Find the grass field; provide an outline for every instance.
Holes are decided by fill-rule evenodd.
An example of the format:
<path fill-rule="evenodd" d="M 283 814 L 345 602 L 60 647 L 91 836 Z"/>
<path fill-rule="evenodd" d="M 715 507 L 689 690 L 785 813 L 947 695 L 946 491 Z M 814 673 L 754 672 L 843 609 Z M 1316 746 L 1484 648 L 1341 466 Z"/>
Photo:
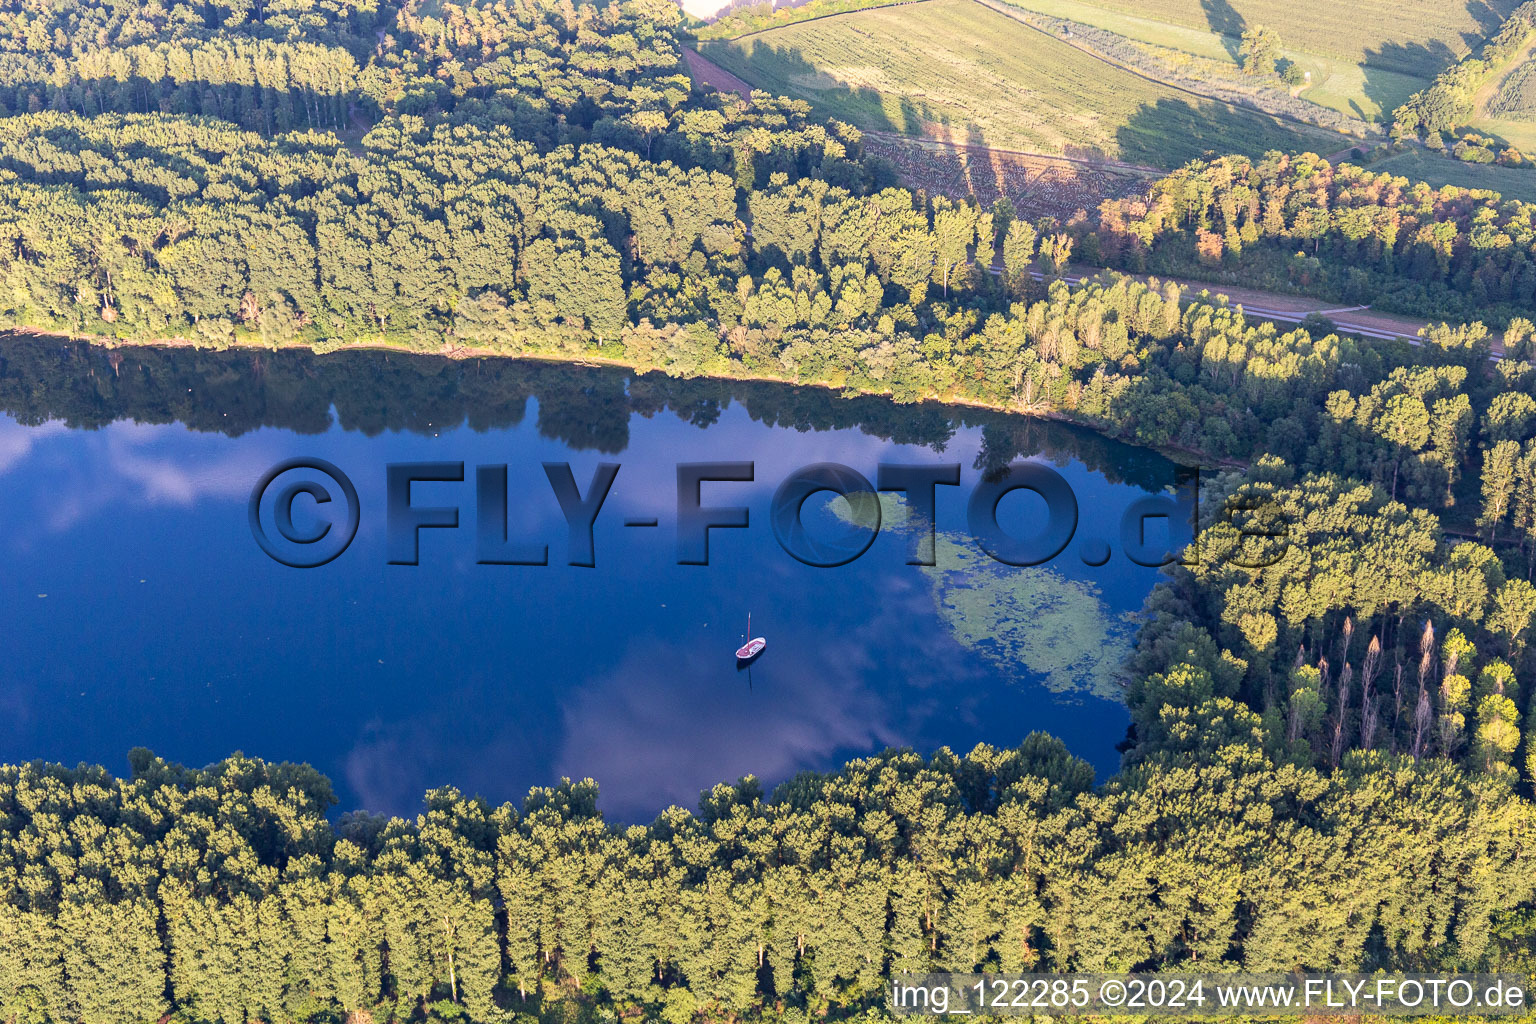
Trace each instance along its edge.
<path fill-rule="evenodd" d="M 1409 74 L 1430 76 L 1465 54 L 1499 26 L 1517 4 L 1517 0 L 1088 0 L 1092 5 L 1171 25 L 1211 31 L 1233 40 L 1245 29 L 1261 23 L 1277 31 L 1287 45 L 1302 51 Z"/>
<path fill-rule="evenodd" d="M 1151 19 L 1082 0 L 1007 0 L 1014 6 L 1058 18 L 1103 29 L 1133 40 L 1237 65 L 1229 47 L 1222 37 L 1205 28 L 1194 28 Z"/>
<path fill-rule="evenodd" d="M 1035 152 L 1105 157 L 1171 168 L 1210 151 L 1259 154 L 1268 149 L 1331 151 L 1348 144 L 1340 135 L 1281 122 L 1256 112 L 1196 98 L 1110 66 L 1071 46 L 969 0 L 928 0 L 922 3 L 876 9 L 785 27 L 734 41 L 702 43 L 703 55 L 757 87 L 808 100 L 824 113 L 866 128 Z"/>
<path fill-rule="evenodd" d="M 1536 170 L 1471 164 L 1420 150 L 1411 151 L 1373 163 L 1367 168 L 1373 172 L 1385 172 L 1414 181 L 1425 181 L 1434 186 L 1453 185 L 1467 188 L 1488 189 L 1501 192 L 1505 197 L 1536 203 Z"/>
<path fill-rule="evenodd" d="M 1525 154 L 1536 153 L 1536 121 L 1521 119 L 1505 119 L 1501 120 L 1480 120 L 1473 123 L 1473 129 L 1483 134 L 1495 136 L 1504 142 L 1515 147 Z"/>
<path fill-rule="evenodd" d="M 1314 84 L 1302 92 L 1303 98 L 1323 106 L 1369 120 L 1390 121 L 1392 113 L 1414 93 L 1430 87 L 1434 74 L 1415 75 L 1370 66 L 1354 64 L 1341 59 L 1292 50 L 1285 54 L 1304 71 L 1312 71 Z"/>
<path fill-rule="evenodd" d="M 1360 63 L 1361 56 L 1339 56 L 1337 46 L 1310 50 L 1300 47 L 1301 39 L 1313 40 L 1310 34 L 1294 38 L 1281 33 L 1288 45 L 1283 54 L 1313 77 L 1303 97 L 1322 106 L 1366 120 L 1385 118 L 1413 93 L 1427 87 L 1439 69 L 1451 60 L 1449 50 L 1438 60 L 1426 50 L 1413 73 L 1404 70 L 1405 62 L 1388 57 L 1398 69 Z M 1180 52 L 1226 65 L 1232 78 L 1241 81 L 1236 56 L 1242 31 L 1226 35 L 1212 29 L 1212 24 L 1247 24 L 1246 20 L 1234 14 L 1225 21 L 1215 14 L 1196 23 L 1159 20 L 1147 14 L 1161 9 L 1167 3 L 1152 2 L 1129 9 L 1110 5 L 1120 0 L 1006 0 L 1022 9 L 1103 29 L 1149 47 Z M 1278 4 L 1257 23 L 1270 24 L 1287 10 Z M 1384 38 L 1371 38 L 1367 45 L 1389 50 Z"/>
<path fill-rule="evenodd" d="M 1536 153 L 1536 115 L 1527 115 L 1522 117 L 1508 116 L 1498 118 L 1492 117 L 1482 117 L 1474 120 L 1469 126 L 1472 131 L 1488 136 L 1494 137 L 1526 154 Z"/>

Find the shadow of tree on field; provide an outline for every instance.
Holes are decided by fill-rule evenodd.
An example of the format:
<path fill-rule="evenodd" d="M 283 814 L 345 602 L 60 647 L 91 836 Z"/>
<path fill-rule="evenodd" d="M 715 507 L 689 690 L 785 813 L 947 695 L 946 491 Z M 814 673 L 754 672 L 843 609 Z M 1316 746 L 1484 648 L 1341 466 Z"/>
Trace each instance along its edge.
<path fill-rule="evenodd" d="M 843 120 L 867 131 L 880 131 L 962 147 L 1029 149 L 1028 145 L 988 137 L 984 128 L 970 117 L 955 117 L 949 110 L 940 109 L 913 96 L 868 86 L 853 86 L 840 82 L 809 61 L 798 48 L 772 48 L 756 45 L 748 59 L 727 40 L 701 43 L 700 54 L 760 89 L 809 102 L 818 113 Z M 962 180 L 974 172 L 957 152 L 931 152 L 926 163 Z"/>
<path fill-rule="evenodd" d="M 1031 136 L 1001 139 L 971 118 L 894 90 L 908 83 L 891 83 L 887 92 L 873 85 L 846 85 L 810 61 L 799 48 L 755 45 L 748 56 L 727 41 L 702 44 L 702 54 L 761 89 L 807 101 L 822 115 L 838 118 L 865 129 L 965 146 L 1042 151 L 1046 145 L 1029 145 Z M 1258 111 L 1212 101 L 1195 103 L 1181 98 L 1167 97 L 1142 105 L 1120 125 L 1111 120 L 1100 125 L 1104 141 L 1068 142 L 1050 151 L 1092 161 L 1115 159 L 1157 168 L 1173 168 L 1212 152 L 1237 152 L 1256 157 L 1271 149 L 1332 152 L 1348 145 L 1350 140 L 1310 131 Z M 982 160 L 966 160 L 954 153 L 934 156 L 945 164 L 944 172 L 975 187 L 974 175 L 987 173 Z M 1229 10 L 1227 0 L 1201 0 Z"/>
<path fill-rule="evenodd" d="M 893 130 L 907 134 L 918 135 L 922 134 L 925 121 L 933 121 L 935 114 L 925 108 L 921 109 L 910 97 L 902 96 L 899 101 L 900 120 Z M 875 93 L 876 97 L 880 96 L 879 90 L 869 90 Z M 874 101 L 879 105 L 879 100 Z"/>
<path fill-rule="evenodd" d="M 1074 144 L 1068 144 L 1063 147 L 1063 154 L 1071 158 L 1092 161 L 1104 161 L 1119 158 L 1107 152 L 1103 147 Z"/>
<path fill-rule="evenodd" d="M 1442 40 L 1429 40 L 1424 42 L 1386 42 L 1378 48 L 1365 50 L 1361 62 L 1365 95 L 1381 109 L 1380 120 L 1390 120 L 1391 111 L 1405 101 L 1411 93 L 1427 86 L 1436 75 L 1459 60 L 1461 56 Z M 1460 33 L 1460 39 L 1466 52 L 1476 53 L 1489 36 L 1493 35 L 1522 0 L 1466 0 L 1465 10 L 1479 28 Z M 1235 61 L 1240 59 L 1241 35 L 1250 27 L 1242 13 L 1236 10 L 1228 0 L 1199 0 L 1210 30 L 1221 38 L 1222 44 Z M 1369 121 L 1374 119 L 1352 100 L 1351 106 L 1356 116 Z M 1414 84 L 1396 76 L 1411 76 L 1420 80 Z"/>
<path fill-rule="evenodd" d="M 1238 58 L 1242 34 L 1247 27 L 1246 19 L 1226 0 L 1201 0 L 1201 7 L 1205 14 L 1210 30 L 1221 38 L 1222 43 L 1234 60 Z"/>
<path fill-rule="evenodd" d="M 1118 178 L 1107 187 L 1096 181 L 1086 186 L 1075 181 L 1079 172 L 1053 167 L 1046 169 L 998 150 L 1066 156 L 1099 161 L 1120 157 L 1109 138 L 1095 145 L 1071 144 L 1060 147 L 1034 141 L 1034 135 L 996 137 L 996 131 L 951 107 L 937 108 L 919 96 L 840 83 L 795 48 L 769 49 L 756 46 L 748 56 L 721 43 L 701 45 L 703 55 L 761 88 L 809 102 L 820 114 L 845 120 L 865 130 L 907 138 L 914 141 L 880 140 L 878 156 L 894 182 L 930 197 L 943 195 L 955 198 L 970 196 L 988 207 L 998 196 L 1007 196 L 1021 208 L 1051 209 L 1071 201 L 1091 208 L 1108 195 L 1103 190 L 1125 186 Z"/>
<path fill-rule="evenodd" d="M 1408 99 L 1412 93 L 1428 86 L 1439 73 L 1456 62 L 1459 58 L 1444 42 L 1436 40 L 1427 44 L 1418 42 L 1408 43 L 1388 42 L 1376 49 L 1366 49 L 1361 66 L 1364 95 L 1381 110 L 1379 120 L 1390 121 L 1393 111 Z M 1406 81 L 1403 76 L 1412 76 L 1413 81 Z"/>
<path fill-rule="evenodd" d="M 1433 40 L 1427 43 L 1416 42 L 1408 43 L 1388 42 L 1376 49 L 1366 49 L 1361 63 L 1367 72 L 1373 69 L 1389 71 L 1427 79 L 1431 79 L 1458 60 L 1457 54 L 1441 40 Z"/>
<path fill-rule="evenodd" d="M 1341 135 L 1337 140 L 1299 130 L 1296 126 L 1261 113 L 1211 102 L 1195 106 L 1184 100 L 1162 99 L 1153 104 L 1144 104 L 1116 133 L 1122 161 L 1172 168 L 1209 155 L 1236 153 L 1258 158 L 1267 150 L 1312 151 L 1341 148 L 1349 141 Z"/>
<path fill-rule="evenodd" d="M 807 101 L 821 113 L 856 125 L 860 128 L 921 136 L 925 123 L 945 124 L 948 116 L 908 96 L 894 96 L 871 86 L 853 86 L 840 82 L 806 59 L 799 48 L 776 48 L 757 43 L 752 46 L 749 57 L 729 40 L 702 41 L 698 48 L 701 55 L 759 88 L 775 94 Z M 894 114 L 888 107 L 888 101 L 894 98 L 898 106 Z"/>
<path fill-rule="evenodd" d="M 916 138 L 931 138 L 949 145 L 944 147 L 921 147 L 920 154 L 915 147 L 909 154 L 912 159 L 900 168 L 906 186 L 920 192 L 928 199 L 936 195 L 954 195 L 961 190 L 971 194 L 977 192 L 972 178 L 973 168 L 982 161 L 974 155 L 965 153 L 958 147 L 988 145 L 978 127 L 968 122 L 958 130 L 944 116 L 937 120 L 916 117 L 914 104 L 904 98 L 902 105 L 903 118 L 913 123 L 913 129 L 905 133 Z"/>
<path fill-rule="evenodd" d="M 1006 183 L 1002 163 L 996 155 L 973 151 L 966 157 L 964 171 L 967 187 L 972 195 L 986 194 L 989 189 L 1006 195 Z M 966 123 L 963 144 L 969 147 L 987 147 L 984 133 L 973 123 Z"/>
<path fill-rule="evenodd" d="M 1477 23 L 1479 30 L 1477 34 L 1462 33 L 1463 44 L 1469 51 L 1475 53 L 1486 39 L 1496 33 L 1505 19 L 1519 6 L 1520 0 L 1467 0 L 1466 9 L 1471 18 Z"/>

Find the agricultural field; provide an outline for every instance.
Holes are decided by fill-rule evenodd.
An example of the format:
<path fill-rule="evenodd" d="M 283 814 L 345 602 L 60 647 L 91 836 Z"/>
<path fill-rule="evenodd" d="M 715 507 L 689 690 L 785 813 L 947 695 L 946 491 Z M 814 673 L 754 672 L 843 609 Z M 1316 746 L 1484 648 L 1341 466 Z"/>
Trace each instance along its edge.
<path fill-rule="evenodd" d="M 1236 65 L 1227 41 L 1207 28 L 1196 28 L 1160 21 L 1082 0 L 1007 0 L 1010 5 L 1041 14 L 1103 29 L 1141 43 L 1183 52 Z"/>
<path fill-rule="evenodd" d="M 1488 114 L 1494 118 L 1527 121 L 1536 121 L 1536 62 L 1526 60 L 1504 77 L 1487 109 Z"/>
<path fill-rule="evenodd" d="M 1108 158 L 1167 169 L 1212 151 L 1259 154 L 1269 149 L 1333 151 L 1350 144 L 1338 134 L 1282 121 L 1251 110 L 1205 100 L 1114 67 L 1073 46 L 969 0 L 927 0 L 921 3 L 873 9 L 785 27 L 731 41 L 701 43 L 703 55 L 756 87 L 810 101 L 821 112 L 868 129 L 1020 151 Z"/>
<path fill-rule="evenodd" d="M 1475 132 L 1494 136 L 1526 153 L 1536 152 L 1536 37 L 1519 51 L 1476 94 L 1474 102 L 1478 115 L 1470 125 Z"/>
<path fill-rule="evenodd" d="M 1235 41 L 1245 29 L 1262 24 L 1277 31 L 1285 42 L 1298 50 L 1413 75 L 1432 75 L 1469 52 L 1514 10 L 1518 0 L 1085 0 L 1094 6 L 1176 26 L 1206 30 Z"/>
<path fill-rule="evenodd" d="M 1473 132 L 1492 137 L 1519 150 L 1524 154 L 1536 153 L 1536 115 L 1528 114 L 1524 116 L 1507 115 L 1499 118 L 1485 117 L 1475 120 L 1470 127 Z"/>
<path fill-rule="evenodd" d="M 1414 181 L 1423 181 L 1435 186 L 1452 185 L 1466 188 L 1498 191 L 1506 197 L 1536 203 L 1536 169 L 1473 164 L 1417 149 L 1371 163 L 1368 169 L 1374 172 L 1385 172 Z"/>
<path fill-rule="evenodd" d="M 1258 23 L 1277 29 L 1286 45 L 1282 55 L 1311 76 L 1300 96 L 1323 107 L 1366 120 L 1385 119 L 1413 93 L 1429 86 L 1435 74 L 1465 52 L 1475 37 L 1460 34 L 1477 32 L 1476 23 L 1449 19 L 1461 28 L 1428 27 L 1423 38 L 1399 38 L 1386 29 L 1371 31 L 1355 26 L 1343 42 L 1306 31 L 1287 31 L 1294 14 L 1287 5 L 1248 4 L 1259 9 L 1249 19 L 1234 11 L 1221 15 L 1209 1 L 1203 6 L 1213 13 L 1191 20 L 1180 4 L 1162 0 L 1128 6 L 1113 0 L 1006 0 L 1020 9 L 1112 32 L 1138 44 L 1163 62 L 1178 63 L 1181 55 L 1209 66 L 1198 71 L 1204 77 L 1226 77 L 1229 84 L 1242 83 L 1237 57 L 1242 29 Z"/>

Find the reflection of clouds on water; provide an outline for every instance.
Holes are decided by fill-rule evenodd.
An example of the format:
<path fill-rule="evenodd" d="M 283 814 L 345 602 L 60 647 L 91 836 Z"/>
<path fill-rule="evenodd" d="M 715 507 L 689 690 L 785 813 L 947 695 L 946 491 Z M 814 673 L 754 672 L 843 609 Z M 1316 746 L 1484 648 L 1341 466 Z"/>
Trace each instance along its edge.
<path fill-rule="evenodd" d="M 873 480 L 879 462 L 905 458 L 916 462 L 931 456 L 893 444 L 875 436 L 847 431 L 832 433 L 799 432 L 791 442 L 747 419 L 744 410 L 732 409 L 708 433 L 684 423 L 656 423 L 657 436 L 638 437 L 631 451 L 635 466 L 621 470 L 610 494 L 616 508 L 627 514 L 647 514 L 670 519 L 677 508 L 675 463 L 715 461 L 750 461 L 755 465 L 753 482 L 707 482 L 702 485 L 701 500 L 704 506 L 753 505 L 764 509 L 775 490 L 793 472 L 820 461 L 842 462 Z M 598 459 L 570 460 L 584 494 L 591 473 L 576 466 Z M 669 461 L 641 462 L 661 454 Z M 611 461 L 626 462 L 622 456 Z"/>
<path fill-rule="evenodd" d="M 967 748 L 978 741 L 1012 744 L 1037 727 L 1064 733 L 1085 753 L 1106 745 L 1099 716 L 1122 708 L 1067 711 L 1027 681 L 1071 663 L 1070 645 L 1052 640 L 1044 663 L 1027 637 L 1008 647 L 969 605 L 956 622 L 936 614 L 936 582 L 905 562 L 899 518 L 887 508 L 885 536 L 852 566 L 811 570 L 778 548 L 767 514 L 771 494 L 791 472 L 818 461 L 841 462 L 874 480 L 879 462 L 964 464 L 962 487 L 940 489 L 940 528 L 961 532 L 981 429 L 960 428 L 944 455 L 845 428 L 821 432 L 765 427 L 734 406 L 707 432 L 682 421 L 636 420 L 623 455 L 574 450 L 521 430 L 361 437 L 335 429 L 319 440 L 263 428 L 236 438 L 124 421 L 89 431 L 0 421 L 0 451 L 8 567 L 39 584 L 1 599 L 30 635 L 79 647 L 66 666 L 34 641 L 18 658 L 30 683 L 13 698 L 0 689 L 0 735 L 23 757 L 66 750 L 94 760 L 120 755 L 149 723 L 210 759 L 233 750 L 310 759 L 337 779 L 346 807 L 414 815 L 427 788 L 448 783 L 499 802 L 567 776 L 599 779 L 604 813 L 623 820 L 648 820 L 669 802 L 693 807 L 701 790 L 750 772 L 770 786 L 805 769 L 823 770 L 890 745 Z M 243 507 L 252 483 L 279 458 L 314 452 L 353 475 L 366 512 L 356 548 L 325 570 L 308 576 L 272 566 L 248 540 Z M 421 486 L 417 504 L 458 504 L 459 531 L 430 531 L 420 570 L 384 569 L 383 465 L 390 460 L 464 460 L 465 481 Z M 674 565 L 677 461 L 755 460 L 755 482 L 706 484 L 704 505 L 752 507 L 751 530 L 713 530 L 711 570 Z M 551 566 L 527 572 L 474 565 L 475 465 L 509 463 L 509 533 L 550 544 Z M 566 524 L 539 463 L 568 460 L 584 495 L 598 461 L 624 463 L 599 521 L 597 572 L 565 568 Z M 102 683 L 123 714 L 62 710 L 48 689 L 75 675 Z M 748 608 L 770 648 L 753 669 L 753 690 L 732 660 Z M 54 610 L 62 593 L 76 595 L 90 630 L 82 643 Z M 176 698 L 176 724 L 164 728 L 168 704 L 133 681 L 159 675 Z M 153 568 L 104 582 L 96 564 L 122 568 L 126 551 Z M 625 531 L 628 516 L 656 515 L 659 530 Z M 252 587 L 246 567 L 289 588 Z M 175 645 L 144 645 L 146 635 L 175 635 Z M 976 579 L 948 586 L 975 597 Z"/>
<path fill-rule="evenodd" d="M 527 786 L 555 784 L 561 776 L 598 779 L 603 812 L 623 820 L 647 820 L 670 803 L 692 808 L 702 790 L 750 772 L 774 783 L 804 768 L 823 768 L 847 750 L 860 753 L 900 742 L 901 734 L 890 722 L 889 696 L 864 691 L 862 682 L 872 668 L 857 651 L 835 666 L 787 668 L 793 652 L 780 650 L 780 664 L 761 662 L 753 668 L 754 689 L 749 692 L 746 673 L 738 675 L 728 650 L 687 654 L 663 643 L 651 642 L 591 682 L 562 681 L 548 690 L 549 699 L 563 705 L 555 720 L 526 718 L 484 696 L 448 695 L 455 707 L 476 706 L 474 722 L 452 707 L 413 708 L 399 721 L 372 720 L 360 730 L 343 759 L 344 782 L 360 808 L 405 816 L 418 812 L 424 791 L 449 780 L 468 794 L 484 793 L 517 802 Z"/>
<path fill-rule="evenodd" d="M 669 804 L 694 807 L 699 793 L 715 784 L 749 774 L 777 782 L 804 768 L 825 766 L 839 751 L 879 749 L 900 742 L 888 695 L 871 693 L 861 685 L 872 668 L 867 648 L 855 642 L 840 650 L 836 663 L 812 663 L 793 649 L 775 649 L 770 635 L 769 651 L 752 669 L 752 683 L 729 662 L 729 652 L 711 649 L 684 653 L 659 645 L 645 645 L 593 684 L 576 689 L 564 706 L 564 743 L 555 760 L 555 774 L 599 779 L 604 812 L 623 818 L 649 815 Z"/>
<path fill-rule="evenodd" d="M 109 428 L 110 464 L 125 484 L 133 485 L 129 492 L 134 499 L 149 505 L 190 505 L 205 498 L 226 499 L 247 497 L 255 481 L 274 459 L 251 451 L 236 451 L 214 459 L 172 459 L 159 454 L 147 454 L 143 449 L 160 441 L 159 430 L 149 434 L 129 433 L 115 425 Z"/>
<path fill-rule="evenodd" d="M 810 643 L 808 651 L 838 650 L 836 660 L 818 660 L 787 645 L 774 646 L 770 627 L 770 650 L 752 669 L 751 689 L 746 671 L 738 671 L 730 654 L 734 636 L 710 636 L 685 649 L 648 638 L 602 675 L 549 690 L 561 706 L 555 731 L 562 736 L 551 758 L 530 748 L 534 732 L 552 727 L 478 701 L 478 722 L 469 725 L 448 705 L 398 721 L 367 722 L 344 758 L 344 780 L 362 808 L 405 816 L 417 812 L 424 790 L 449 778 L 465 792 L 506 794 L 509 780 L 547 786 L 562 777 L 599 779 L 603 813 L 622 820 L 646 820 L 670 804 L 693 808 L 701 791 L 750 773 L 774 784 L 804 769 L 823 768 L 841 758 L 907 742 L 915 725 L 958 714 L 948 696 L 909 688 L 919 665 L 942 656 L 928 636 L 882 648 L 877 664 L 869 636 L 853 636 L 843 645 Z M 928 601 L 920 589 L 893 596 L 904 605 Z M 895 692 L 874 690 L 867 681 L 884 674 Z M 483 730 L 487 717 L 504 719 Z"/>
<path fill-rule="evenodd" d="M 449 695 L 458 708 L 474 706 L 477 726 L 502 714 L 506 718 L 494 724 L 488 735 L 467 735 L 466 712 L 447 706 L 431 712 L 412 707 L 409 719 L 389 722 L 376 718 L 362 725 L 352 748 L 344 754 L 342 774 L 357 806 L 346 808 L 408 817 L 420 812 L 423 794 L 433 787 L 451 784 L 470 796 L 484 795 L 496 802 L 508 799 L 520 804 L 521 794 L 516 788 L 558 781 L 542 778 L 530 748 L 531 732 L 543 726 L 487 705 L 482 696 Z"/>
<path fill-rule="evenodd" d="M 434 755 L 441 753 L 434 749 L 433 729 L 422 729 L 422 722 L 386 724 L 376 719 L 364 725 L 358 741 L 344 758 L 344 771 L 346 782 L 358 801 L 358 808 L 377 813 L 408 816 L 418 810 L 425 788 L 423 784 Z"/>
<path fill-rule="evenodd" d="M 38 507 L 27 509 L 9 526 L 12 542 L 23 542 L 26 526 L 49 533 L 62 533 L 98 516 L 119 512 L 126 506 L 188 506 L 204 499 L 243 499 L 274 456 L 250 445 L 232 446 L 228 438 L 203 436 L 196 453 L 172 449 L 186 444 L 191 434 L 178 425 L 150 425 L 119 421 L 95 431 L 73 431 L 57 420 L 35 427 L 21 426 L 8 417 L 0 419 L 0 473 L 23 470 L 48 482 L 48 487 L 32 489 Z"/>
<path fill-rule="evenodd" d="M 959 727 L 975 727 L 988 712 L 964 695 L 984 683 L 980 668 L 955 665 L 953 641 L 941 632 L 905 630 L 915 616 L 931 615 L 932 600 L 924 580 L 914 573 L 881 593 L 867 623 L 837 636 L 806 636 L 801 622 L 776 631 L 771 608 L 760 615 L 770 648 L 748 673 L 737 670 L 730 653 L 739 638 L 721 629 L 681 646 L 646 637 L 612 667 L 587 680 L 564 680 L 547 695 L 559 704 L 556 722 L 528 720 L 486 695 L 444 695 L 452 702 L 427 711 L 414 707 L 403 721 L 372 720 L 363 727 L 343 760 L 345 784 L 361 808 L 404 816 L 417 813 L 424 790 L 450 779 L 463 791 L 516 799 L 507 784 L 548 785 L 562 777 L 598 779 L 601 811 L 616 820 L 646 821 L 670 804 L 694 808 L 701 791 L 750 773 L 773 785 L 795 774 Z M 539 749 L 540 740 L 557 738 L 552 750 Z M 473 721 L 457 708 L 475 706 Z"/>
<path fill-rule="evenodd" d="M 32 452 L 38 442 L 42 439 L 68 433 L 68 428 L 62 421 L 52 420 L 36 426 L 23 426 L 10 417 L 0 417 L 0 475 L 20 465 Z"/>

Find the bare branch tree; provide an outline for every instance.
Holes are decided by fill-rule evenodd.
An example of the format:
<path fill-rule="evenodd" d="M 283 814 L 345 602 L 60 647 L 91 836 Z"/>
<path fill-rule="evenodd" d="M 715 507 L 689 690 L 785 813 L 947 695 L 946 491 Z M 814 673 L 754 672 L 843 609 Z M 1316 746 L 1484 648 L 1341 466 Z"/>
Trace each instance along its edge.
<path fill-rule="evenodd" d="M 1342 663 L 1348 660 L 1349 649 L 1352 639 L 1354 628 L 1352 617 L 1346 616 L 1340 630 L 1339 646 L 1336 659 Z"/>
<path fill-rule="evenodd" d="M 1361 728 L 1360 745 L 1363 750 L 1373 750 L 1376 732 L 1379 726 L 1379 708 L 1372 685 L 1380 667 L 1380 642 L 1378 637 L 1372 637 L 1362 668 Z"/>
<path fill-rule="evenodd" d="M 1333 767 L 1338 767 L 1344 751 L 1350 689 L 1353 677 L 1353 667 L 1346 661 L 1339 677 L 1337 691 L 1336 715 L 1331 753 L 1331 763 Z"/>
<path fill-rule="evenodd" d="M 1418 697 L 1414 718 L 1414 735 L 1411 753 L 1416 762 L 1424 754 L 1424 741 L 1428 734 L 1430 725 L 1433 719 L 1432 705 L 1428 689 L 1421 687 Z"/>

